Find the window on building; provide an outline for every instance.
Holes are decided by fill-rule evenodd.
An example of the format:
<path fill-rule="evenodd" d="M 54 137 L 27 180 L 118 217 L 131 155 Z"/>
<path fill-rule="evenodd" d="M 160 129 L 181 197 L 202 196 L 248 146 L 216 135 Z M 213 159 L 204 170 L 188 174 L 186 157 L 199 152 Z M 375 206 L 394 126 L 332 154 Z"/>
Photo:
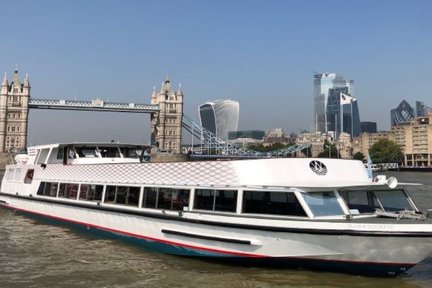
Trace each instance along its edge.
<path fill-rule="evenodd" d="M 194 207 L 195 209 L 216 211 L 235 212 L 237 203 L 237 190 L 225 190 L 203 189 L 195 189 L 195 200 Z"/>
<path fill-rule="evenodd" d="M 266 214 L 280 215 L 299 216 L 307 216 L 304 210 L 298 200 L 296 196 L 293 192 L 251 191 L 244 191 L 243 202 L 243 213 Z"/>

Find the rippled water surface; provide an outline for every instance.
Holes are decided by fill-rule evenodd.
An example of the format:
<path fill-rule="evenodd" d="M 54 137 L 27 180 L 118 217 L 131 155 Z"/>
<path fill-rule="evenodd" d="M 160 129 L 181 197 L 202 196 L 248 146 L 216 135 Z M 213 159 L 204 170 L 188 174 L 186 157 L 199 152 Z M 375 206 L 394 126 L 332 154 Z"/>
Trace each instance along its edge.
<path fill-rule="evenodd" d="M 0 208 L 0 287 L 175 287 L 343 287 L 432 287 L 432 257 L 412 269 L 406 274 L 396 278 L 371 278 L 334 273 L 289 269 L 269 269 L 253 267 L 233 266 L 149 252 L 133 245 L 114 239 L 106 238 L 76 230 L 25 217 Z M 421 173 L 395 172 L 390 174 L 395 175 L 402 182 L 419 182 L 425 185 L 410 190 L 419 207 L 423 209 L 432 208 L 432 173 Z"/>

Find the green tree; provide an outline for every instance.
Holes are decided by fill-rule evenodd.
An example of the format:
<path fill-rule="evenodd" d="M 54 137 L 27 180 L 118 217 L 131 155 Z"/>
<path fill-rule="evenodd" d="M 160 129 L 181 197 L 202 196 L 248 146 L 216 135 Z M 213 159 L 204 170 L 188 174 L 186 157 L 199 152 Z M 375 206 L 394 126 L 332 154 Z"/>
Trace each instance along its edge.
<path fill-rule="evenodd" d="M 361 152 L 357 152 L 353 155 L 353 159 L 363 161 L 365 160 L 365 155 Z"/>
<path fill-rule="evenodd" d="M 320 155 L 316 156 L 319 158 L 338 158 L 338 152 L 335 145 L 326 140 L 325 141 L 323 147 L 324 147 L 324 151 L 318 154 Z"/>
<path fill-rule="evenodd" d="M 399 145 L 398 145 L 393 141 L 386 139 L 381 139 L 373 145 L 369 150 L 369 154 L 371 159 L 374 163 L 394 163 L 394 162 L 398 163 L 402 162 L 403 158 L 403 154 L 401 149 Z"/>

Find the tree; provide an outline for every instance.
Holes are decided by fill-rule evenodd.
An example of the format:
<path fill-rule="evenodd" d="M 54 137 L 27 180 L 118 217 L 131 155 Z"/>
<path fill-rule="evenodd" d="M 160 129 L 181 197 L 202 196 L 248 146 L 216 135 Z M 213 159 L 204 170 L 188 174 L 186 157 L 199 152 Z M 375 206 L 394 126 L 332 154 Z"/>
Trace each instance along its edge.
<path fill-rule="evenodd" d="M 371 159 L 374 163 L 398 163 L 402 162 L 403 158 L 403 154 L 401 149 L 399 145 L 398 145 L 393 141 L 386 139 L 381 139 L 373 145 L 369 150 L 369 154 Z"/>
<path fill-rule="evenodd" d="M 365 160 L 365 155 L 361 152 L 357 152 L 353 155 L 353 159 L 363 161 Z"/>
<path fill-rule="evenodd" d="M 319 158 L 338 158 L 338 152 L 336 148 L 336 145 L 330 143 L 329 141 L 325 140 L 323 147 L 324 147 L 324 151 L 318 154 L 320 155 L 316 156 Z"/>

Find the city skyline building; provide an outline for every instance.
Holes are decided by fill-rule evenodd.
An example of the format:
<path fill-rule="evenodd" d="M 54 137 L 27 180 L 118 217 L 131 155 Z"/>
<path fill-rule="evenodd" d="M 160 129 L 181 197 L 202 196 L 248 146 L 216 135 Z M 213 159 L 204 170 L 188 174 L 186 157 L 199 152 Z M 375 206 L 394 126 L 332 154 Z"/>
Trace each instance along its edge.
<path fill-rule="evenodd" d="M 366 133 L 364 132 L 372 133 L 376 133 L 377 131 L 377 124 L 376 122 L 366 121 L 362 121 L 364 122 L 360 122 L 361 128 L 361 133 Z"/>
<path fill-rule="evenodd" d="M 420 101 L 416 101 L 415 103 L 416 107 L 416 117 L 426 116 L 430 113 L 432 113 L 432 107 L 427 106 L 424 102 Z"/>
<path fill-rule="evenodd" d="M 395 108 L 391 110 L 390 114 L 391 118 L 391 126 L 396 126 L 408 121 L 414 118 L 415 116 L 414 110 L 411 106 L 406 100 L 402 100 L 400 104 Z"/>
<path fill-rule="evenodd" d="M 338 87 L 329 89 L 329 94 L 327 104 L 327 118 L 328 126 L 327 133 L 332 134 L 336 139 L 342 133 L 347 133 L 353 137 L 358 136 L 361 132 L 360 119 L 358 106 L 358 102 L 355 98 L 348 95 L 349 89 L 348 87 Z"/>
<path fill-rule="evenodd" d="M 216 100 L 214 101 L 209 101 L 199 106 L 199 113 L 201 126 L 213 133 L 219 138 L 228 139 L 228 132 L 238 130 L 239 114 L 239 102 L 232 100 Z"/>
<path fill-rule="evenodd" d="M 341 74 L 333 73 L 314 73 L 314 118 L 315 128 L 316 132 L 329 132 L 329 124 L 330 118 L 327 112 L 328 104 L 328 100 L 329 94 L 331 89 L 340 88 L 347 88 L 345 94 L 355 97 L 354 84 L 354 80 L 345 80 Z"/>
<path fill-rule="evenodd" d="M 0 99 L 0 152 L 10 152 L 17 149 L 25 149 L 27 144 L 28 114 L 28 104 L 30 96 L 30 91 L 31 89 L 28 74 L 26 76 L 23 83 L 20 83 L 18 71 L 17 68 L 13 74 L 13 78 L 11 83 L 8 82 L 6 72 L 4 75 L 1 86 Z"/>

